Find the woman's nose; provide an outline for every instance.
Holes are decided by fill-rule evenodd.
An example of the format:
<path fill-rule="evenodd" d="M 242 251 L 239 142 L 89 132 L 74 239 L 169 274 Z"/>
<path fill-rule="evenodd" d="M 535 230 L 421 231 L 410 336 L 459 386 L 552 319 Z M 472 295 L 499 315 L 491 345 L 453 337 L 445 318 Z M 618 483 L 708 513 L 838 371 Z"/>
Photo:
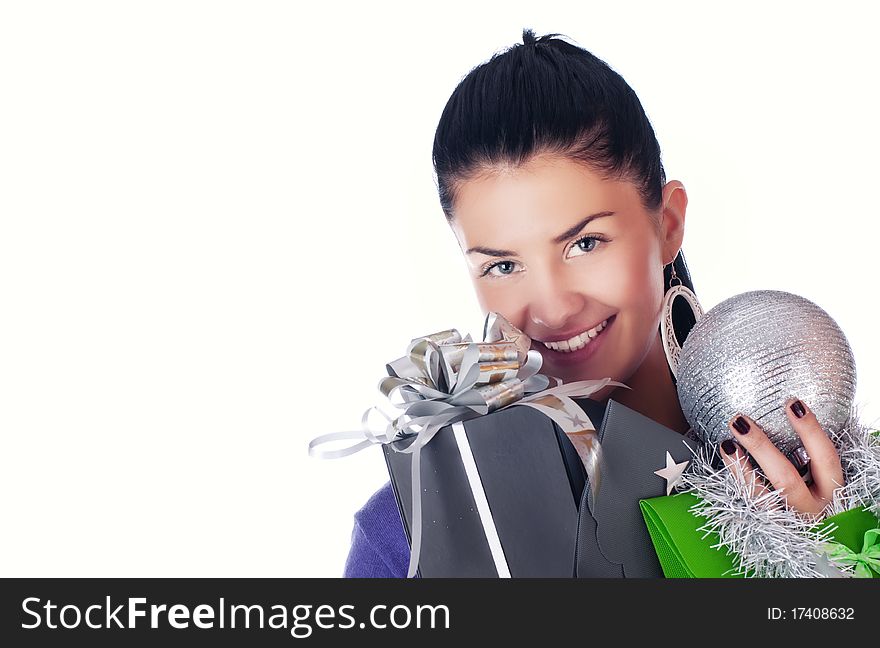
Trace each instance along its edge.
<path fill-rule="evenodd" d="M 548 281 L 536 287 L 535 293 L 530 301 L 530 318 L 535 324 L 550 330 L 564 329 L 584 308 L 584 299 L 583 295 L 567 286 L 555 281 Z"/>

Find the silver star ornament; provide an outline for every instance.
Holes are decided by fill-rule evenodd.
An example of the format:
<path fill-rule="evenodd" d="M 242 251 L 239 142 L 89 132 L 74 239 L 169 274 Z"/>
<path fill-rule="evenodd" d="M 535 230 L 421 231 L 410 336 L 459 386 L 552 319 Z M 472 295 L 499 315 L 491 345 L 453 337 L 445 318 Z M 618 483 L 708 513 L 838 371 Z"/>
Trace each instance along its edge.
<path fill-rule="evenodd" d="M 653 472 L 666 480 L 666 496 L 670 495 L 673 489 L 677 486 L 680 481 L 684 471 L 690 462 L 686 461 L 680 463 L 676 463 L 670 453 L 666 450 L 666 466 Z"/>

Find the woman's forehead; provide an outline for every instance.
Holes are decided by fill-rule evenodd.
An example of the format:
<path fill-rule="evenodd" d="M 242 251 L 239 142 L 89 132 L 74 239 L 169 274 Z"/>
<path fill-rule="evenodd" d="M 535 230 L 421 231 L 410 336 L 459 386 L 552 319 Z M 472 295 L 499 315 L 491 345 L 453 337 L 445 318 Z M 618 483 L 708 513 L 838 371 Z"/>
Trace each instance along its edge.
<path fill-rule="evenodd" d="M 627 213 L 643 209 L 638 191 L 631 182 L 606 179 L 582 164 L 565 160 L 549 160 L 537 160 L 518 168 L 502 168 L 495 172 L 488 172 L 461 184 L 457 189 L 455 215 L 452 224 L 459 234 L 468 238 L 514 238 L 539 236 L 552 239 L 589 215 L 604 212 Z"/>

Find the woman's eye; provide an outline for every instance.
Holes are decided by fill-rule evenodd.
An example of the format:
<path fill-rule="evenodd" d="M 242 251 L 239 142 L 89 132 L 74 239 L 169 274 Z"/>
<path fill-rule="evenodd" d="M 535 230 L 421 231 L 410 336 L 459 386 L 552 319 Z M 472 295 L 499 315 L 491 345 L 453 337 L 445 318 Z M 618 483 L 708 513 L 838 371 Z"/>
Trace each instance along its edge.
<path fill-rule="evenodd" d="M 568 257 L 580 256 L 589 252 L 595 249 L 601 240 L 600 238 L 592 236 L 585 236 L 576 241 L 569 250 Z"/>
<path fill-rule="evenodd" d="M 482 275 L 483 276 L 487 275 L 498 276 L 510 275 L 516 271 L 516 263 L 511 261 L 499 261 L 487 267 L 484 271 Z"/>

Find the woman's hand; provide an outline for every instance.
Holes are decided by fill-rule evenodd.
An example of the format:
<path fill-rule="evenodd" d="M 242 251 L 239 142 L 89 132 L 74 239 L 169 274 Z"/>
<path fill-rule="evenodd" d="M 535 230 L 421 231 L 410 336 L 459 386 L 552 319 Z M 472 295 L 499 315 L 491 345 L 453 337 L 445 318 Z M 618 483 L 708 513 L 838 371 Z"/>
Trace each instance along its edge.
<path fill-rule="evenodd" d="M 751 418 L 741 414 L 734 416 L 729 423 L 729 427 L 738 444 L 728 439 L 721 444 L 721 454 L 726 465 L 733 468 L 736 463 L 742 469 L 738 472 L 751 484 L 755 494 L 768 490 L 766 482 L 759 477 L 751 467 L 743 450 L 753 457 L 774 489 L 781 491 L 788 506 L 804 514 L 819 518 L 831 501 L 835 490 L 843 486 L 844 480 L 839 455 L 831 440 L 821 427 L 813 412 L 799 399 L 790 399 L 785 406 L 786 413 L 793 428 L 800 438 L 809 456 L 813 482 L 807 486 L 798 470 L 769 439 L 761 428 Z"/>

